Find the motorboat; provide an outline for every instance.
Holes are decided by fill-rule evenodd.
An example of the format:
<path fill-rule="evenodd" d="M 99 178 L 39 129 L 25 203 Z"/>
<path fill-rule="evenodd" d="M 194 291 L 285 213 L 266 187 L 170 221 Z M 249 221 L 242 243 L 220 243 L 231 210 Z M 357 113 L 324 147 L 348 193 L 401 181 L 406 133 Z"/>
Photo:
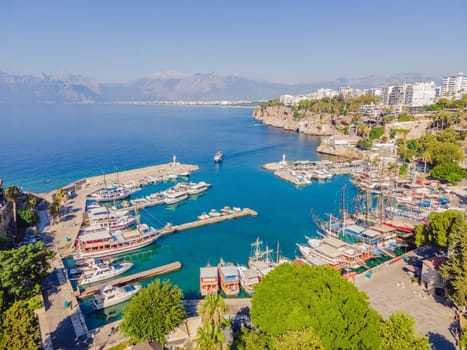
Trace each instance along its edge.
<path fill-rule="evenodd" d="M 223 152 L 219 151 L 214 155 L 213 159 L 215 163 L 219 163 L 223 161 Z"/>
<path fill-rule="evenodd" d="M 207 191 L 211 185 L 201 181 L 201 182 L 194 184 L 188 187 L 187 192 L 190 195 L 194 195 Z"/>
<path fill-rule="evenodd" d="M 78 283 L 80 286 L 94 283 L 110 279 L 123 273 L 129 270 L 133 265 L 133 263 L 127 262 L 117 263 L 113 264 L 105 263 L 97 263 L 90 267 L 85 269 L 78 281 Z"/>
<path fill-rule="evenodd" d="M 129 299 L 138 292 L 142 287 L 138 284 L 132 284 L 121 287 L 109 285 L 106 285 L 101 288 L 98 293 L 93 296 L 92 305 L 95 310 L 101 310 L 108 307 L 119 304 Z"/>

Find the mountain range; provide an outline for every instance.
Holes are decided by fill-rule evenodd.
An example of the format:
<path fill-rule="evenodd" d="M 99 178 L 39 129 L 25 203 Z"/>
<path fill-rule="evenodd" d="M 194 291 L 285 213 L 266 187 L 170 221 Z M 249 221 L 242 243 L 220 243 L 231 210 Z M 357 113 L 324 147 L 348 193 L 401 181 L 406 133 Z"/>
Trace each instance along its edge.
<path fill-rule="evenodd" d="M 174 72 L 159 73 L 147 77 L 124 82 L 112 83 L 100 82 L 94 79 L 68 73 L 32 75 L 15 75 L 0 71 L 0 103 L 74 103 L 78 104 L 95 103 L 106 103 L 132 101 L 194 101 L 247 100 L 252 101 L 272 99 L 284 94 L 304 94 L 312 92 L 320 88 L 335 88 L 345 86 L 360 88 L 380 87 L 390 82 L 409 82 L 425 80 L 438 80 L 419 73 L 401 73 L 388 76 L 373 75 L 357 78 L 346 78 L 342 77 L 334 80 L 303 83 L 279 83 L 245 78 L 233 75 L 221 75 L 214 73 L 206 73 L 186 74 Z"/>

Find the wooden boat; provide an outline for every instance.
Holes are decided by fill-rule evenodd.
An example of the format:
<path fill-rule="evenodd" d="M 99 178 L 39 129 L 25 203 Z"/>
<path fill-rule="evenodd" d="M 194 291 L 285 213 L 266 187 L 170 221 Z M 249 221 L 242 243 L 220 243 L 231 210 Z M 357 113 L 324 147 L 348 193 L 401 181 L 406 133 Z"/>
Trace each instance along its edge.
<path fill-rule="evenodd" d="M 219 284 L 218 271 L 216 267 L 206 266 L 208 267 L 200 267 L 200 291 L 202 296 L 204 296 L 213 294 L 217 294 L 219 290 Z"/>
<path fill-rule="evenodd" d="M 218 266 L 218 269 L 220 281 L 220 285 L 222 290 L 226 296 L 234 296 L 238 295 L 240 291 L 239 278 L 238 271 L 236 267 L 231 264 L 226 264 L 222 259 Z"/>

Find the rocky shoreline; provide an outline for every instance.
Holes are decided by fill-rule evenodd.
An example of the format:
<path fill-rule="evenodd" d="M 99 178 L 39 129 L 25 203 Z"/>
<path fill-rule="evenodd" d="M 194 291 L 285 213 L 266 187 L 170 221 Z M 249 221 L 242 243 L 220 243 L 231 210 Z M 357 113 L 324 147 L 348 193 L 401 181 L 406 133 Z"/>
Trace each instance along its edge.
<path fill-rule="evenodd" d="M 347 115 L 347 116 L 335 114 L 317 113 L 306 111 L 294 112 L 292 108 L 284 106 L 274 106 L 272 107 L 256 107 L 253 113 L 253 118 L 262 122 L 267 125 L 282 128 L 286 130 L 294 131 L 305 134 L 321 136 L 338 135 L 342 134 L 342 129 L 350 125 L 351 123 L 352 117 Z"/>

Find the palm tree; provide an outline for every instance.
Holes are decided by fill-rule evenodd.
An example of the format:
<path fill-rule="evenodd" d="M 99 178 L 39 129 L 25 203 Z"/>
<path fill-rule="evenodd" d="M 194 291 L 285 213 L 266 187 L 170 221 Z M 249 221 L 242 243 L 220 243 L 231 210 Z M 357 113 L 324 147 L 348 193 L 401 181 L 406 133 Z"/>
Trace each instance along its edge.
<path fill-rule="evenodd" d="M 224 317 L 228 309 L 225 304 L 224 299 L 217 294 L 212 295 L 207 295 L 203 301 L 201 302 L 199 310 L 199 314 L 201 318 L 203 324 L 209 323 L 213 323 L 215 326 L 219 326 L 225 324 L 225 319 Z"/>
<path fill-rule="evenodd" d="M 208 323 L 199 328 L 198 327 L 197 337 L 195 340 L 196 345 L 195 349 L 200 350 L 226 350 L 227 346 L 225 342 L 225 337 L 223 331 L 223 329 L 211 323 Z"/>
<path fill-rule="evenodd" d="M 7 187 L 4 194 L 5 198 L 13 204 L 13 217 L 15 228 L 15 232 L 16 230 L 16 207 L 17 201 L 21 195 L 21 191 L 17 186 L 13 185 L 12 185 L 8 187 Z"/>
<path fill-rule="evenodd" d="M 36 204 L 37 204 L 37 200 L 35 196 L 30 193 L 27 193 L 25 198 L 25 202 L 27 206 L 31 209 L 35 208 Z"/>
<path fill-rule="evenodd" d="M 422 161 L 424 161 L 424 173 L 426 173 L 427 163 L 427 162 L 431 162 L 432 159 L 431 154 L 431 153 L 427 151 L 423 153 L 421 157 Z"/>

